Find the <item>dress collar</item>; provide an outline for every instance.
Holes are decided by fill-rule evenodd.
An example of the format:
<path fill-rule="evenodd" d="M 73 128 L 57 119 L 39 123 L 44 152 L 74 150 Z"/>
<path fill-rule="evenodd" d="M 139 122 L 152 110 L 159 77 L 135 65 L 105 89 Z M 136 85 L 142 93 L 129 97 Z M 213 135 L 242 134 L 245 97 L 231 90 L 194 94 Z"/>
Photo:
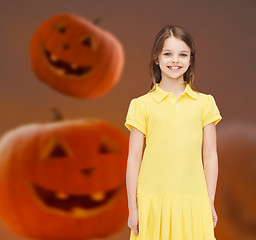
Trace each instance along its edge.
<path fill-rule="evenodd" d="M 159 83 L 156 83 L 153 88 L 154 89 L 151 89 L 149 93 L 158 103 L 162 101 L 165 97 L 169 95 L 172 92 L 168 92 L 164 90 L 159 87 Z M 186 83 L 186 86 L 184 92 L 185 93 L 189 96 L 195 99 L 197 99 L 197 92 L 196 92 L 190 87 L 189 83 Z"/>

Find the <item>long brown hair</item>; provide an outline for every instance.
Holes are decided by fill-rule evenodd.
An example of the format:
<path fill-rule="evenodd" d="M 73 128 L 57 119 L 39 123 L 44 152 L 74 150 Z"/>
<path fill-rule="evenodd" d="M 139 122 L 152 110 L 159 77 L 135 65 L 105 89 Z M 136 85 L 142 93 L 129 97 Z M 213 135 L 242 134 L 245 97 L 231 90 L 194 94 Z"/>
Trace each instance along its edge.
<path fill-rule="evenodd" d="M 156 83 L 160 83 L 162 77 L 161 74 L 161 70 L 159 66 L 155 62 L 157 59 L 162 50 L 164 42 L 168 37 L 172 36 L 182 40 L 188 45 L 191 51 L 191 53 L 190 57 L 191 63 L 189 67 L 183 76 L 184 82 L 189 83 L 189 84 L 194 91 L 197 91 L 196 87 L 194 83 L 195 60 L 195 46 L 192 37 L 188 31 L 184 28 L 180 26 L 176 25 L 166 25 L 157 35 L 152 49 L 149 66 L 150 72 L 150 76 L 152 80 L 151 86 L 151 90 L 150 91 L 152 90 Z"/>

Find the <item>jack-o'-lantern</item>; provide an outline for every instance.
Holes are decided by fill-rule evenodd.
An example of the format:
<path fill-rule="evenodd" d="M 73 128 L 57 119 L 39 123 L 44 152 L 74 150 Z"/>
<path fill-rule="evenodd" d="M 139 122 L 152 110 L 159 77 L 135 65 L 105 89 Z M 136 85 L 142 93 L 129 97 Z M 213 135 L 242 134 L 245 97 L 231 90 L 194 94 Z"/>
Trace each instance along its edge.
<path fill-rule="evenodd" d="M 218 146 L 219 170 L 219 176 L 216 191 L 216 197 L 215 202 L 218 219 L 215 232 L 218 240 L 223 240 L 230 239 L 234 240 L 247 239 L 256 239 L 256 205 L 255 207 L 256 196 L 256 124 L 241 123 L 237 124 L 231 122 L 224 126 L 219 133 Z"/>
<path fill-rule="evenodd" d="M 71 240 L 110 236 L 126 226 L 128 216 L 127 199 L 125 183 L 126 160 L 128 149 L 128 137 L 119 129 L 104 121 L 95 119 L 77 119 L 41 124 L 34 124 L 21 126 L 8 132 L 0 138 L 0 217 L 6 225 L 14 232 L 23 236 L 35 239 L 60 239 Z"/>
<path fill-rule="evenodd" d="M 68 13 L 55 16 L 50 18 L 41 24 L 35 32 L 32 38 L 30 46 L 30 61 L 35 75 L 41 80 L 49 85 L 56 90 L 63 93 L 74 97 L 90 99 L 100 96 L 110 91 L 119 80 L 124 64 L 124 57 L 122 45 L 112 34 L 102 29 L 91 22 L 74 14 Z"/>

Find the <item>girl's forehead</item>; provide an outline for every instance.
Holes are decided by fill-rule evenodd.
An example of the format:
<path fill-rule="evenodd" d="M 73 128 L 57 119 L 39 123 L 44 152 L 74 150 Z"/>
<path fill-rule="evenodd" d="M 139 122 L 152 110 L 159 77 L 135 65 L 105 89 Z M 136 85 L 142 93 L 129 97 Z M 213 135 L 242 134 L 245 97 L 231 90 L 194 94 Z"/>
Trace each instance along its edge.
<path fill-rule="evenodd" d="M 166 39 L 165 40 L 163 46 L 163 52 L 164 50 L 175 51 L 173 50 L 177 51 L 177 50 L 181 51 L 185 50 L 183 51 L 190 51 L 190 49 L 188 45 L 182 40 L 174 37 L 170 37 Z"/>

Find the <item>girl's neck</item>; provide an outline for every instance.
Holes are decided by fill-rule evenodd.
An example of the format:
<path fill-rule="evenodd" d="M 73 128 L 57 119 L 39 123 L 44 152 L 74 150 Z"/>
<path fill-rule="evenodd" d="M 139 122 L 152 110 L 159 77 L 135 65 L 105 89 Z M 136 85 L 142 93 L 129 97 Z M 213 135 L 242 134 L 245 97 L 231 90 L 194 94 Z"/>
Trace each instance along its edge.
<path fill-rule="evenodd" d="M 159 87 L 165 91 L 170 92 L 177 92 L 175 93 L 183 92 L 185 90 L 186 84 L 183 79 L 184 78 L 177 79 L 173 79 L 167 78 L 169 79 L 162 78 L 162 79 L 159 84 Z"/>

